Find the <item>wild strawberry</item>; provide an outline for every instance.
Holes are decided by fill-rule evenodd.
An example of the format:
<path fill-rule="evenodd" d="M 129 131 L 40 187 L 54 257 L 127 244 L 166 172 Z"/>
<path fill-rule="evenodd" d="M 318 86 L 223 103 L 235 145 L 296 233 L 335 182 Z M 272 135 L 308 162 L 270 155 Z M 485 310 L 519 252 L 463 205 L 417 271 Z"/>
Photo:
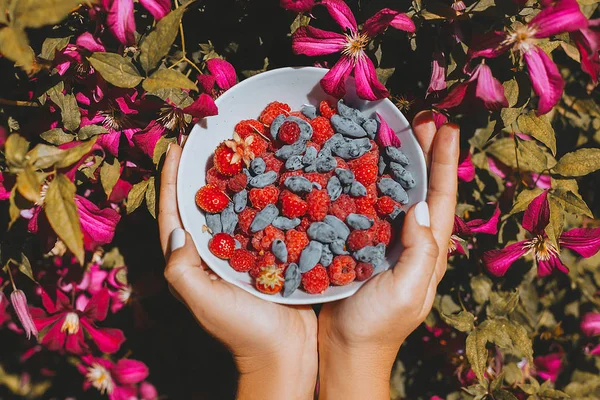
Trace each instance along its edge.
<path fill-rule="evenodd" d="M 249 228 L 255 217 L 258 212 L 257 210 L 253 208 L 247 207 L 238 214 L 238 225 L 241 231 L 248 235 L 250 234 Z"/>
<path fill-rule="evenodd" d="M 356 212 L 356 206 L 354 200 L 349 196 L 343 193 L 337 200 L 333 202 L 330 206 L 329 212 L 333 215 L 340 219 L 340 220 L 345 221 L 348 215 Z"/>
<path fill-rule="evenodd" d="M 313 190 L 308 194 L 306 198 L 307 206 L 307 211 L 310 218 L 314 221 L 320 221 L 324 219 L 328 212 L 329 207 L 330 203 L 330 199 L 326 189 L 320 190 Z"/>
<path fill-rule="evenodd" d="M 225 209 L 229 203 L 229 199 L 222 190 L 221 190 L 216 186 L 211 184 L 207 184 L 198 190 L 195 197 L 195 201 L 198 207 L 205 211 L 209 213 L 219 213 Z"/>
<path fill-rule="evenodd" d="M 228 177 L 218 172 L 216 168 L 212 167 L 207 171 L 206 176 L 206 181 L 208 184 L 212 184 L 218 187 L 220 190 L 225 191 L 227 188 L 228 181 Z"/>
<path fill-rule="evenodd" d="M 297 141 L 300 135 L 300 128 L 296 122 L 290 121 L 285 121 L 281 126 L 278 132 L 278 138 L 285 143 L 291 144 Z"/>
<path fill-rule="evenodd" d="M 224 259 L 228 259 L 232 256 L 235 249 L 235 242 L 233 237 L 226 233 L 217 233 L 209 240 L 208 247 L 212 254 L 219 258 Z"/>
<path fill-rule="evenodd" d="M 383 215 L 387 215 L 391 214 L 396 206 L 400 205 L 391 198 L 392 197 L 386 196 L 381 196 L 377 201 L 375 205 L 375 208 L 377 212 Z"/>
<path fill-rule="evenodd" d="M 275 266 L 269 266 L 267 267 L 263 267 L 258 274 L 255 280 L 255 285 L 257 290 L 263 293 L 272 295 L 277 293 L 281 291 L 283 287 L 284 282 L 284 278 L 283 271 Z"/>
<path fill-rule="evenodd" d="M 263 124 L 259 121 L 252 119 L 247 120 L 242 120 L 235 126 L 234 131 L 239 134 L 240 138 L 246 138 L 248 135 L 255 134 L 265 135 L 265 128 Z"/>
<path fill-rule="evenodd" d="M 373 244 L 373 234 L 366 230 L 354 230 L 349 234 L 347 241 L 347 245 L 350 250 L 356 251 L 365 247 Z"/>
<path fill-rule="evenodd" d="M 289 218 L 294 218 L 303 216 L 307 211 L 308 204 L 297 195 L 289 191 L 285 190 L 281 194 L 280 198 L 282 215 Z"/>
<path fill-rule="evenodd" d="M 335 132 L 328 118 L 321 116 L 319 116 L 310 121 L 310 123 L 313 129 L 313 135 L 311 140 L 320 145 L 322 145 L 329 139 L 333 136 Z"/>
<path fill-rule="evenodd" d="M 275 101 L 267 105 L 259 117 L 259 121 L 268 127 L 270 126 L 273 121 L 278 115 L 283 114 L 288 116 L 291 110 L 290 106 L 284 103 L 279 102 Z"/>
<path fill-rule="evenodd" d="M 300 232 L 296 230 L 292 229 L 287 231 L 285 240 L 288 253 L 288 261 L 294 263 L 298 262 L 301 253 L 304 248 L 308 245 L 309 241 L 307 234 L 304 232 Z"/>
<path fill-rule="evenodd" d="M 326 118 L 329 119 L 337 112 L 336 107 L 332 108 L 327 101 L 321 101 L 319 108 L 321 115 Z"/>
<path fill-rule="evenodd" d="M 378 175 L 378 168 L 377 164 L 363 163 L 365 164 L 360 164 L 354 167 L 352 170 L 354 172 L 356 181 L 362 183 L 365 187 L 369 185 L 373 184 L 377 181 Z"/>
<path fill-rule="evenodd" d="M 304 290 L 310 294 L 318 294 L 324 292 L 328 288 L 329 284 L 329 278 L 326 269 L 321 264 L 317 264 L 313 269 L 302 275 L 302 279 L 301 280 Z"/>
<path fill-rule="evenodd" d="M 356 280 L 359 281 L 364 281 L 371 277 L 373 275 L 374 267 L 372 264 L 366 263 L 358 263 L 355 268 Z"/>
<path fill-rule="evenodd" d="M 255 188 L 251 189 L 248 195 L 250 201 L 254 208 L 261 210 L 269 204 L 276 204 L 279 194 L 279 190 L 275 186 L 271 185 L 264 188 Z"/>
<path fill-rule="evenodd" d="M 231 191 L 235 193 L 239 192 L 245 189 L 248 181 L 247 176 L 245 173 L 240 173 L 230 178 L 227 182 L 227 188 Z"/>
<path fill-rule="evenodd" d="M 350 256 L 346 255 L 335 256 L 332 263 L 328 269 L 328 273 L 331 283 L 340 286 L 348 284 L 355 280 L 356 276 L 355 269 L 356 265 L 356 261 Z"/>
<path fill-rule="evenodd" d="M 253 268 L 256 263 L 256 257 L 250 251 L 243 249 L 236 249 L 231 256 L 229 263 L 231 267 L 235 270 L 239 272 L 246 272 Z"/>
<path fill-rule="evenodd" d="M 255 157 L 259 157 L 261 156 L 267 151 L 269 144 L 264 138 L 257 134 L 253 135 L 250 136 L 253 138 L 249 146 L 249 149 Z"/>
<path fill-rule="evenodd" d="M 214 163 L 214 167 L 218 170 L 217 171 L 226 176 L 232 176 L 237 174 L 242 171 L 242 162 L 241 158 L 236 161 L 233 160 L 235 152 L 224 143 L 221 143 L 215 151 L 213 159 Z"/>

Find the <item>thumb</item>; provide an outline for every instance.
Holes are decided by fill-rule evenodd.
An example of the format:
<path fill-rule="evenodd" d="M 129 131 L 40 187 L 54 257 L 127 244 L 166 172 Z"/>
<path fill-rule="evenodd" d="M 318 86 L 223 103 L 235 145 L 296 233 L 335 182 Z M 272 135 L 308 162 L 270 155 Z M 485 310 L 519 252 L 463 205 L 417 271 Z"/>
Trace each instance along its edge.
<path fill-rule="evenodd" d="M 424 298 L 436 264 L 439 253 L 439 249 L 430 227 L 430 217 L 428 203 L 420 202 L 409 210 L 405 218 L 401 236 L 401 243 L 403 247 L 403 251 L 393 271 L 396 286 L 401 295 L 414 300 Z"/>

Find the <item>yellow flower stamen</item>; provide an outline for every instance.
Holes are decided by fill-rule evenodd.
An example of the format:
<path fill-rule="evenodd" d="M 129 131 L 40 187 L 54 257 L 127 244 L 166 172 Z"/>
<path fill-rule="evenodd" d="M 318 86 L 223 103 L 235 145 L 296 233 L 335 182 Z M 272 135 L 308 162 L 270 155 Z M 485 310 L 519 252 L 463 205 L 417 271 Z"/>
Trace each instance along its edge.
<path fill-rule="evenodd" d="M 352 57 L 355 61 L 359 58 L 364 54 L 364 50 L 368 44 L 370 39 L 368 35 L 364 33 L 354 32 L 350 34 L 346 34 L 347 42 L 342 50 L 342 54 Z"/>
<path fill-rule="evenodd" d="M 66 316 L 64 321 L 61 327 L 60 331 L 64 333 L 65 332 L 70 335 L 76 334 L 78 333 L 80 328 L 79 325 L 79 317 L 76 313 L 72 312 L 68 312 Z"/>

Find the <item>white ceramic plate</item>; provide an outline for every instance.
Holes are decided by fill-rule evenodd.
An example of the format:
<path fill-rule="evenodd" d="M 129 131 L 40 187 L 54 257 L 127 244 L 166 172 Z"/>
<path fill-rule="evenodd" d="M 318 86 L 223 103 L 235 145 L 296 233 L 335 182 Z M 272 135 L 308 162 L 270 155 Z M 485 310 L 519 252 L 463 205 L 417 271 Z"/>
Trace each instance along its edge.
<path fill-rule="evenodd" d="M 331 286 L 323 294 L 311 295 L 299 289 L 286 299 L 281 294 L 273 295 L 263 294 L 256 290 L 248 273 L 237 272 L 230 267 L 227 262 L 212 255 L 208 249 L 209 233 L 202 232 L 202 228 L 205 223 L 205 217 L 195 204 L 195 192 L 205 184 L 205 173 L 212 165 L 212 155 L 219 143 L 232 137 L 235 125 L 243 119 L 256 119 L 269 102 L 278 101 L 289 104 L 293 110 L 299 110 L 303 104 L 312 104 L 317 106 L 323 100 L 336 101 L 323 92 L 319 83 L 328 70 L 310 67 L 284 68 L 268 71 L 245 80 L 233 87 L 216 100 L 220 114 L 206 119 L 194 127 L 185 145 L 179 168 L 177 190 L 179 211 L 184 227 L 192 236 L 200 256 L 215 273 L 225 280 L 265 300 L 286 304 L 313 304 L 333 301 L 352 296 L 365 282 L 354 282 L 342 287 Z M 417 186 L 409 191 L 410 202 L 405 209 L 425 199 L 427 187 L 426 167 L 423 154 L 406 118 L 388 99 L 372 102 L 361 100 L 356 97 L 354 82 L 350 79 L 347 89 L 346 103 L 361 110 L 368 116 L 374 116 L 375 111 L 379 112 L 401 139 L 403 152 L 408 156 L 411 162 L 407 169 L 412 173 L 417 182 Z M 388 247 L 385 262 L 376 269 L 375 273 L 381 272 L 395 263 L 401 251 L 400 245 L 397 240 Z"/>

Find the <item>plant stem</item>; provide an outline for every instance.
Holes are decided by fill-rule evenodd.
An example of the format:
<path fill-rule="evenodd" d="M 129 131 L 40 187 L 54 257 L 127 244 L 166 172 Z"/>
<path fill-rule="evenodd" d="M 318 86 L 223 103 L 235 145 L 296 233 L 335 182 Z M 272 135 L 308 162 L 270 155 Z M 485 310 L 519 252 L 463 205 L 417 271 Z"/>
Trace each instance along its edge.
<path fill-rule="evenodd" d="M 17 289 L 15 284 L 14 281 L 11 270 L 9 263 L 6 266 L 8 273 L 10 281 L 12 285 L 14 291 L 18 290 Z"/>
<path fill-rule="evenodd" d="M 4 99 L 0 98 L 0 105 L 18 106 L 27 107 L 39 107 L 39 104 L 34 102 L 25 101 L 17 100 L 12 100 Z"/>

